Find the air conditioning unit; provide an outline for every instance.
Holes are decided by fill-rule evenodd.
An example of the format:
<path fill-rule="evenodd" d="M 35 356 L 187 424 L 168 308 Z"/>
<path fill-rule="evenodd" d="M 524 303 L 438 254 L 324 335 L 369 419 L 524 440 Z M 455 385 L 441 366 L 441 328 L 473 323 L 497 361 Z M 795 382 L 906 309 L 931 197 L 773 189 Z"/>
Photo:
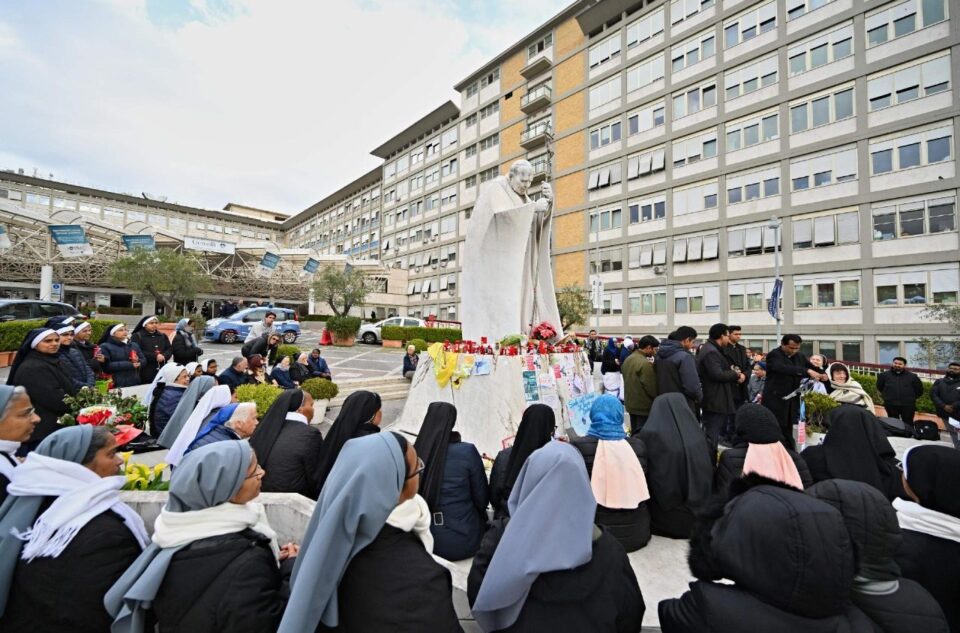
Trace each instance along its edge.
<path fill-rule="evenodd" d="M 655 274 L 661 275 L 666 273 L 666 266 L 662 265 L 657 265 L 659 266 L 654 266 L 653 270 Z"/>
<path fill-rule="evenodd" d="M 455 288 L 448 288 L 447 293 L 450 296 L 455 296 L 456 292 Z"/>

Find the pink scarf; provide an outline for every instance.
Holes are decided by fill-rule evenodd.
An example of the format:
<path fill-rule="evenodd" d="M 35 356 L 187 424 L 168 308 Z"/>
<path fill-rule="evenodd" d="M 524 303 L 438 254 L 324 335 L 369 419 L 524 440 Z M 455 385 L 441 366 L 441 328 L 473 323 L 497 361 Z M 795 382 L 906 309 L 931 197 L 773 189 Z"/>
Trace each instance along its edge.
<path fill-rule="evenodd" d="M 802 481 L 794 461 L 780 442 L 775 442 L 770 444 L 758 444 L 750 443 L 747 450 L 742 473 L 746 475 L 752 473 L 790 485 L 802 491 L 803 487 Z"/>
<path fill-rule="evenodd" d="M 642 467 L 634 451 L 626 440 L 599 440 L 592 471 L 591 487 L 597 502 L 604 507 L 614 509 L 634 509 L 651 497 Z"/>

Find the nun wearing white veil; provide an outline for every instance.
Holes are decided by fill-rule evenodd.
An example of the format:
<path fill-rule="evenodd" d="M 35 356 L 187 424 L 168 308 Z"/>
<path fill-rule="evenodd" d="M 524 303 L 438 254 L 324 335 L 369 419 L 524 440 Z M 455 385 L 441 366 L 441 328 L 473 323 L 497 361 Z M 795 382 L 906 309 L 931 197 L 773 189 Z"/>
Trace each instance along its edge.
<path fill-rule="evenodd" d="M 231 402 L 232 398 L 229 387 L 223 385 L 212 388 L 201 398 L 171 445 L 166 458 L 167 463 L 175 466 L 179 464 L 187 449 L 199 433 L 203 425 L 211 415 Z"/>

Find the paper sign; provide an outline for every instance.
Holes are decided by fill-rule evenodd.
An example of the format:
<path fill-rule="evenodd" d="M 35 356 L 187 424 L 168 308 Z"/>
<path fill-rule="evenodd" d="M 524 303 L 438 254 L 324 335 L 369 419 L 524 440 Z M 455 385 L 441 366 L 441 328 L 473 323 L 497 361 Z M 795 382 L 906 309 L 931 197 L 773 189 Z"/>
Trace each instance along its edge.
<path fill-rule="evenodd" d="M 571 425 L 576 433 L 581 436 L 585 436 L 589 430 L 590 422 L 589 412 L 594 402 L 600 394 L 590 393 L 568 400 L 567 403 L 567 408 L 569 412 Z"/>
<path fill-rule="evenodd" d="M 185 236 L 183 243 L 183 248 L 190 250 L 194 250 L 208 252 L 213 252 L 233 255 L 236 251 L 236 244 L 230 242 Z"/>
<path fill-rule="evenodd" d="M 527 370 L 535 370 L 536 366 L 534 357 L 531 353 L 525 356 L 525 362 Z"/>
<path fill-rule="evenodd" d="M 532 402 L 539 401 L 540 398 L 536 371 L 525 370 L 522 372 L 525 400 L 528 402 Z"/>
<path fill-rule="evenodd" d="M 491 371 L 491 361 L 487 358 L 478 357 L 474 364 L 473 371 L 473 375 L 478 376 L 483 376 L 490 375 Z"/>

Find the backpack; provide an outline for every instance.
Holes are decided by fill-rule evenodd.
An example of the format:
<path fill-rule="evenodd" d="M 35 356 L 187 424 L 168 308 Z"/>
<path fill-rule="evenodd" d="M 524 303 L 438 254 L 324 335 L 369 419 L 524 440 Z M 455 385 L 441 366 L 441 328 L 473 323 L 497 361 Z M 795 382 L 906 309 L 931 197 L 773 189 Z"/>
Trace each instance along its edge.
<path fill-rule="evenodd" d="M 907 425 L 901 420 L 897 418 L 887 417 L 877 417 L 883 429 L 888 436 L 899 437 L 914 437 L 914 430 Z"/>
<path fill-rule="evenodd" d="M 936 423 L 928 420 L 919 420 L 914 422 L 914 434 L 917 440 L 939 441 L 940 437 L 940 432 Z"/>

